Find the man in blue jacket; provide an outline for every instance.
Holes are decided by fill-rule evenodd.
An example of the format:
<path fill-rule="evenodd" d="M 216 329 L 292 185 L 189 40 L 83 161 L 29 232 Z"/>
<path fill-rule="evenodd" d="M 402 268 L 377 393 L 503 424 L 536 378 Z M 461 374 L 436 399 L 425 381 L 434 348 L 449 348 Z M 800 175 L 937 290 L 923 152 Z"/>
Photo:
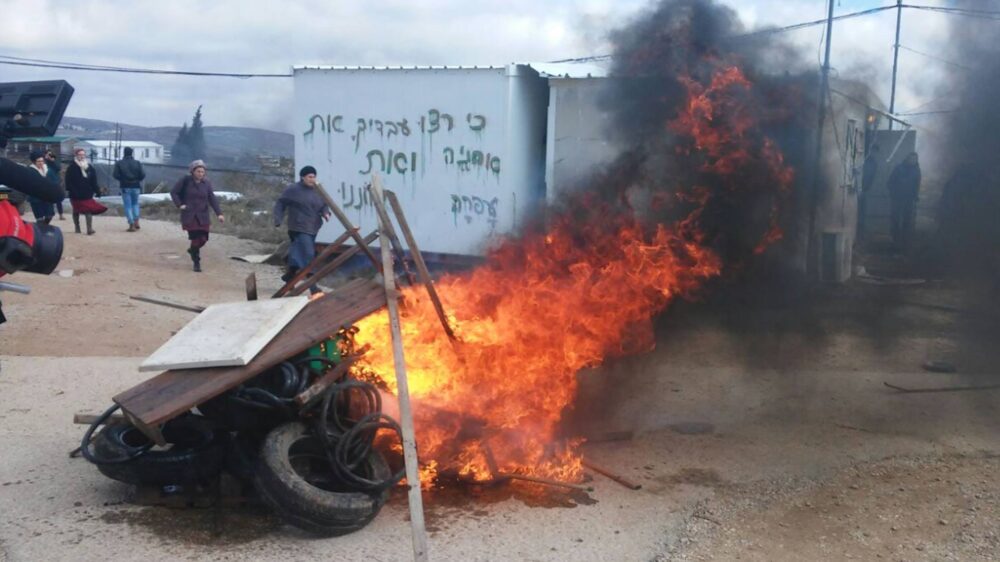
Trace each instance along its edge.
<path fill-rule="evenodd" d="M 323 197 L 318 191 L 321 187 L 317 185 L 316 169 L 308 164 L 299 171 L 300 180 L 287 186 L 275 204 L 273 213 L 275 227 L 280 227 L 287 210 L 287 225 L 290 242 L 287 260 L 287 273 L 281 278 L 286 282 L 315 258 L 315 238 L 324 220 L 329 220 L 330 212 Z M 315 287 L 311 287 L 312 292 L 319 291 Z"/>

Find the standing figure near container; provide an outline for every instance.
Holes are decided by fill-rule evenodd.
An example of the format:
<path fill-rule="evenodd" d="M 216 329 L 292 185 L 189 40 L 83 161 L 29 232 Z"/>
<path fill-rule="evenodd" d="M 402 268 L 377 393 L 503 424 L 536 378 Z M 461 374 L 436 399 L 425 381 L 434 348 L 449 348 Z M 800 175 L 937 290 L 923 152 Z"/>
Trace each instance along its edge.
<path fill-rule="evenodd" d="M 49 224 L 55 214 L 54 204 L 32 196 L 28 196 L 28 201 L 36 221 L 41 224 Z M 35 151 L 30 154 L 29 157 L 31 163 L 30 167 L 42 176 L 52 181 L 46 161 L 43 152 Z M 59 185 L 57 180 L 54 184 Z"/>
<path fill-rule="evenodd" d="M 124 158 L 115 163 L 112 176 L 119 181 L 123 202 L 125 215 L 129 225 L 128 231 L 133 232 L 140 229 L 139 222 L 140 215 L 139 198 L 141 191 L 141 182 L 146 178 L 142 163 L 134 159 L 134 152 L 132 147 L 124 147 Z"/>
<path fill-rule="evenodd" d="M 220 222 L 225 222 L 211 183 L 206 177 L 206 166 L 202 160 L 194 160 L 189 166 L 189 175 L 182 178 L 175 184 L 170 193 L 173 202 L 181 210 L 181 221 L 182 227 L 188 234 L 190 245 L 188 252 L 192 259 L 194 272 L 201 272 L 201 261 L 200 250 L 208 241 L 211 224 L 209 209 L 213 210 Z"/>
<path fill-rule="evenodd" d="M 97 172 L 87 159 L 85 149 L 79 148 L 74 152 L 75 158 L 67 167 L 65 181 L 73 212 L 73 220 L 76 233 L 81 233 L 80 217 L 81 213 L 85 217 L 88 236 L 95 233 L 92 223 L 92 216 L 104 213 L 108 209 L 93 198 L 101 196 L 101 191 L 98 185 Z"/>
<path fill-rule="evenodd" d="M 50 181 L 57 185 L 61 183 L 60 170 L 61 166 L 55 155 L 51 150 L 47 150 L 44 156 L 46 165 L 48 169 L 47 176 Z M 63 200 L 61 200 L 54 204 L 60 221 L 64 219 Z"/>
<path fill-rule="evenodd" d="M 916 152 L 912 152 L 892 172 L 887 182 L 887 187 L 890 195 L 891 225 L 892 240 L 897 250 L 902 252 L 908 250 L 913 235 L 917 201 L 921 179 L 921 173 Z"/>
<path fill-rule="evenodd" d="M 287 259 L 287 270 L 282 279 L 286 282 L 315 258 L 315 242 L 316 236 L 324 220 L 329 220 L 330 212 L 323 197 L 318 191 L 321 187 L 317 183 L 315 167 L 306 165 L 299 172 L 300 181 L 287 186 L 275 204 L 273 213 L 275 228 L 280 226 L 287 210 L 287 225 L 290 242 Z M 309 289 L 314 293 L 319 290 L 314 286 Z"/>

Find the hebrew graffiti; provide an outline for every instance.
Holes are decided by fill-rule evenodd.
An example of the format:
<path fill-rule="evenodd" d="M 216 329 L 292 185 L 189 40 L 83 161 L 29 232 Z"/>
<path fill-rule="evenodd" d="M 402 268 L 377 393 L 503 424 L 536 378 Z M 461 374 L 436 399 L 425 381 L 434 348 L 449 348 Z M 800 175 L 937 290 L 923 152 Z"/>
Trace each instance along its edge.
<path fill-rule="evenodd" d="M 460 215 L 464 219 L 466 224 L 471 224 L 475 220 L 485 219 L 490 226 L 490 233 L 494 232 L 497 222 L 497 207 L 499 200 L 496 196 L 490 200 L 483 199 L 476 196 L 467 196 L 452 194 L 451 197 L 452 204 L 451 209 L 453 215 L 455 226 L 459 224 L 458 220 Z"/>
<path fill-rule="evenodd" d="M 497 175 L 500 173 L 501 165 L 501 160 L 499 156 L 488 153 L 484 154 L 481 150 L 469 148 L 468 149 L 463 145 L 458 148 L 458 158 L 456 161 L 456 150 L 452 147 L 445 147 L 442 151 L 445 166 L 456 165 L 459 172 L 465 172 L 485 170 Z"/>
<path fill-rule="evenodd" d="M 481 131 L 485 128 L 486 122 L 485 116 L 476 114 L 468 113 L 466 119 L 469 126 L 470 130 L 475 131 Z M 472 124 L 475 120 L 476 124 Z"/>
<path fill-rule="evenodd" d="M 345 182 L 341 182 L 338 192 L 340 196 L 340 201 L 342 209 L 351 209 L 360 210 L 366 208 L 373 211 L 373 205 L 370 199 L 369 193 L 365 186 L 356 186 Z"/>
<path fill-rule="evenodd" d="M 374 171 L 391 175 L 395 169 L 396 174 L 416 173 L 417 168 L 417 152 L 413 151 L 408 153 L 404 152 L 396 152 L 391 149 L 386 153 L 378 149 L 372 149 L 366 154 L 367 168 L 358 170 L 359 175 L 366 175 L 370 174 Z M 374 164 L 377 157 L 378 165 Z"/>

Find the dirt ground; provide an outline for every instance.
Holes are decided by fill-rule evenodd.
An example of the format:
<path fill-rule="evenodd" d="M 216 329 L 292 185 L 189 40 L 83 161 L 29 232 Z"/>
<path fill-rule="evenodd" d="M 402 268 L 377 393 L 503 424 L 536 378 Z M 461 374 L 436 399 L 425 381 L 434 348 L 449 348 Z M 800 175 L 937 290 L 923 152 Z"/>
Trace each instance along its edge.
<path fill-rule="evenodd" d="M 485 490 L 437 490 L 426 496 L 431 558 L 439 560 L 1000 560 L 1000 506 L 996 475 L 1000 464 L 1000 391 L 899 394 L 882 383 L 913 387 L 996 384 L 998 314 L 944 282 L 891 286 L 854 283 L 825 291 L 801 306 L 777 309 L 756 302 L 680 304 L 659 322 L 656 352 L 619 359 L 580 375 L 580 393 L 568 424 L 591 439 L 584 447 L 586 457 L 643 484 L 637 492 L 595 475 L 592 493 L 556 494 L 525 484 Z M 371 525 L 346 537 L 318 540 L 280 523 L 257 506 L 176 509 L 136 504 L 132 488 L 105 478 L 83 460 L 68 458 L 85 429 L 71 423 L 73 413 L 103 411 L 112 395 L 148 377 L 137 372 L 137 364 L 193 316 L 189 313 L 129 300 L 129 294 L 152 294 L 195 305 L 243 299 L 243 278 L 256 271 L 262 292 L 278 288 L 278 268 L 237 262 L 229 257 L 270 251 L 257 243 L 214 234 L 204 253 L 204 274 L 191 273 L 184 236 L 176 225 L 150 221 L 137 233 L 126 233 L 121 218 L 97 218 L 95 236 L 68 235 L 60 276 L 15 275 L 11 280 L 32 285 L 31 296 L 2 294 L 8 324 L 0 326 L 0 561 L 69 560 L 279 560 L 334 559 L 407 560 L 411 551 L 405 497 L 397 493 Z M 959 373 L 930 373 L 920 367 L 927 360 L 951 361 Z"/>

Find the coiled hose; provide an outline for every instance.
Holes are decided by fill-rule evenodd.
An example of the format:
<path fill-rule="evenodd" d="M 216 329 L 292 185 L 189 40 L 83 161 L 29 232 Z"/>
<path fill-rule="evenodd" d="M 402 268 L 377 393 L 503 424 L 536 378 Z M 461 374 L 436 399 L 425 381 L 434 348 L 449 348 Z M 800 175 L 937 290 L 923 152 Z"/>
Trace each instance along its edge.
<path fill-rule="evenodd" d="M 121 457 L 107 459 L 98 457 L 90 450 L 90 446 L 94 433 L 98 427 L 104 424 L 122 406 L 115 404 L 109 408 L 96 419 L 88 428 L 83 437 L 81 442 L 80 451 L 83 457 L 90 462 L 96 465 L 120 464 L 134 460 L 151 449 L 155 444 L 151 441 L 135 448 L 128 454 Z"/>

